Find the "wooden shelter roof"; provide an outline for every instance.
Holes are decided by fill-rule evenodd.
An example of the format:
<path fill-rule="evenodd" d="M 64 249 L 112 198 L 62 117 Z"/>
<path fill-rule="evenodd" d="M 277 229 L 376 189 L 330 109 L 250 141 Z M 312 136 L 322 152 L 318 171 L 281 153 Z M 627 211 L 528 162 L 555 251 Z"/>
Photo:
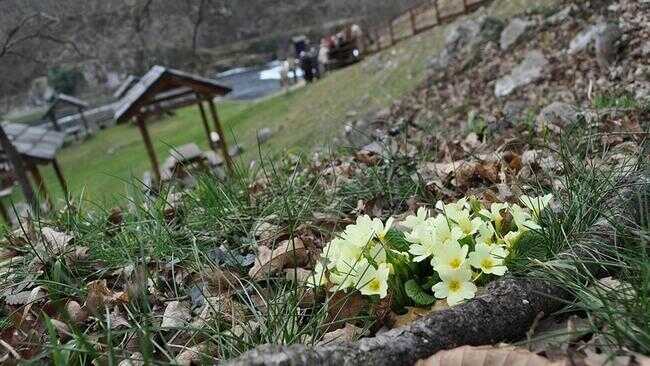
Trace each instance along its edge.
<path fill-rule="evenodd" d="M 176 92 L 179 97 L 188 95 L 194 93 L 212 97 L 212 96 L 225 95 L 229 93 L 231 89 L 222 85 L 211 79 L 202 77 L 181 71 L 167 68 L 160 66 L 155 66 L 134 85 L 129 89 L 120 102 L 117 108 L 114 116 L 118 123 L 124 122 L 141 112 L 144 107 L 153 104 L 160 103 L 161 99 L 160 94 L 169 93 L 172 97 Z"/>
<path fill-rule="evenodd" d="M 48 115 L 53 112 L 55 108 L 62 104 L 70 105 L 76 107 L 80 109 L 84 109 L 89 107 L 89 104 L 82 100 L 78 98 L 65 94 L 59 93 L 54 97 L 54 101 L 50 105 L 44 115 Z"/>
<path fill-rule="evenodd" d="M 130 90 L 133 85 L 137 83 L 140 79 L 140 78 L 134 75 L 129 75 L 121 84 L 115 92 L 114 91 L 113 97 L 117 100 L 121 99 Z"/>
<path fill-rule="evenodd" d="M 2 123 L 2 127 L 19 154 L 29 158 L 45 161 L 50 161 L 54 160 L 57 152 L 63 146 L 65 134 L 40 127 L 31 127 L 25 124 L 13 123 Z"/>

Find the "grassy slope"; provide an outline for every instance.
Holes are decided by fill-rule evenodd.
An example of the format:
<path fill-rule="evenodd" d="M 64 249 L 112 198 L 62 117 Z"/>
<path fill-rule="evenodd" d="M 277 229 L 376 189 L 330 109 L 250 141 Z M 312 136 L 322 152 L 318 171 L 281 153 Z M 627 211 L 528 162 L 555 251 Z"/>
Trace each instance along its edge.
<path fill-rule="evenodd" d="M 310 150 L 315 147 L 329 144 L 333 138 L 339 135 L 348 113 L 353 111 L 360 115 L 389 105 L 394 100 L 405 94 L 425 78 L 427 61 L 441 49 L 447 25 L 424 33 L 403 42 L 392 48 L 367 58 L 364 62 L 334 73 L 318 83 L 285 95 L 280 95 L 255 103 L 225 103 L 220 108 L 225 127 L 232 137 L 247 149 L 241 160 L 248 161 L 256 157 L 256 131 L 268 126 L 274 130 L 274 135 L 265 148 L 271 152 L 292 149 Z M 94 201 L 106 199 L 125 192 L 124 179 L 129 179 L 133 171 L 138 178 L 150 165 L 137 129 L 131 126 L 119 126 L 103 132 L 87 143 L 66 148 L 59 157 L 73 193 L 78 195 L 82 189 L 86 189 L 86 197 Z M 151 124 L 151 134 L 161 161 L 167 156 L 170 145 L 175 146 L 194 141 L 203 147 L 207 146 L 196 106 L 178 111 L 177 116 Z M 524 10 L 551 4 L 558 0 L 538 0 L 533 3 L 514 0 L 496 0 L 489 8 L 488 13 L 505 18 Z M 49 168 L 45 173 L 49 188 L 60 196 L 60 191 Z M 112 154 L 107 153 L 112 147 L 117 147 Z"/>

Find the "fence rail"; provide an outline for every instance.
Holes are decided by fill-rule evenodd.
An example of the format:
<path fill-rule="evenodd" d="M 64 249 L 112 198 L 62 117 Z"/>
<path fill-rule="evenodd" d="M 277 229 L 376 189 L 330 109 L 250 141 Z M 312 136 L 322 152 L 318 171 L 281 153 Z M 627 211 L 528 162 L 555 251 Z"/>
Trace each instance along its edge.
<path fill-rule="evenodd" d="M 365 52 L 368 53 L 373 53 L 392 46 L 401 41 L 438 26 L 451 22 L 461 16 L 469 13 L 492 0 L 430 0 L 416 5 L 410 8 L 403 13 L 389 20 L 385 25 L 369 30 L 367 34 Z"/>

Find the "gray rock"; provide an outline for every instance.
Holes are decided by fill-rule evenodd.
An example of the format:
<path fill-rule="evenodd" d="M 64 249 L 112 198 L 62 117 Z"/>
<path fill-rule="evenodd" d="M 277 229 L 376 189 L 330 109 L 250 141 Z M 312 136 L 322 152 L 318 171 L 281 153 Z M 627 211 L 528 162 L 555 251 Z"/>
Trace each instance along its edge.
<path fill-rule="evenodd" d="M 561 10 L 547 18 L 546 20 L 547 24 L 553 25 L 557 25 L 562 23 L 566 20 L 567 20 L 571 13 L 574 7 L 574 5 L 569 5 L 571 6 L 567 6 Z"/>
<path fill-rule="evenodd" d="M 500 46 L 503 51 L 508 49 L 522 38 L 534 23 L 527 19 L 513 18 L 507 26 L 503 30 L 500 37 Z"/>
<path fill-rule="evenodd" d="M 478 49 L 481 44 L 487 41 L 492 41 L 498 38 L 503 28 L 502 22 L 497 19 L 483 15 L 475 19 L 466 19 L 455 22 L 446 35 L 444 48 L 440 53 L 429 62 L 429 67 L 435 71 L 443 71 L 454 61 L 464 59 L 466 55 L 471 55 Z"/>
<path fill-rule="evenodd" d="M 597 34 L 603 30 L 607 26 L 603 23 L 600 23 L 596 25 L 591 25 L 587 28 L 580 32 L 574 37 L 570 43 L 569 48 L 567 52 L 570 54 L 575 54 L 580 52 L 587 48 L 591 42 L 595 39 Z"/>
<path fill-rule="evenodd" d="M 510 74 L 498 79 L 495 86 L 495 95 L 498 97 L 502 97 L 511 94 L 514 90 L 537 80 L 541 78 L 548 64 L 547 60 L 541 52 L 537 50 L 533 50 L 528 52 L 522 62 L 512 70 Z"/>
<path fill-rule="evenodd" d="M 506 102 L 503 110 L 505 119 L 508 123 L 513 124 L 520 122 L 525 116 L 525 111 L 527 105 L 525 101 L 521 100 L 516 100 L 514 101 L 510 101 Z"/>
<path fill-rule="evenodd" d="M 595 40 L 596 55 L 600 68 L 606 69 L 616 60 L 620 46 L 618 42 L 621 38 L 622 34 L 621 30 L 617 24 L 610 23 L 603 27 L 600 31 L 596 33 Z"/>
<path fill-rule="evenodd" d="M 577 120 L 580 112 L 577 108 L 569 104 L 561 102 L 554 102 L 543 108 L 538 115 L 535 122 L 535 129 L 538 131 L 542 131 L 547 128 L 557 133 L 561 132 L 561 130 Z"/>
<path fill-rule="evenodd" d="M 272 136 L 272 130 L 269 128 L 262 128 L 262 129 L 258 131 L 258 133 L 257 137 L 260 144 L 262 144 L 268 141 Z"/>

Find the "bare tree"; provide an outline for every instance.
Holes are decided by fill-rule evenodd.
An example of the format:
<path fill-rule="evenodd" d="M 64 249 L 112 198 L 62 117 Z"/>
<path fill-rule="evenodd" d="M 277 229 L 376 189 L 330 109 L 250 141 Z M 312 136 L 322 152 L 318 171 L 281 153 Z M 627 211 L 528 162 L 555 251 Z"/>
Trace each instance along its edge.
<path fill-rule="evenodd" d="M 135 0 L 131 10 L 132 26 L 135 38 L 138 44 L 135 53 L 135 68 L 138 73 L 143 74 L 145 73 L 148 66 L 147 61 L 147 51 L 149 47 L 146 40 L 145 29 L 149 20 L 150 22 L 152 4 L 155 0 Z"/>
<path fill-rule="evenodd" d="M 199 29 L 205 18 L 205 13 L 207 1 L 205 0 L 199 0 L 198 7 L 197 7 L 195 20 L 193 24 L 192 41 L 192 52 L 196 55 L 197 45 L 198 41 Z"/>
<path fill-rule="evenodd" d="M 46 60 L 39 58 L 35 52 L 29 52 L 29 50 L 38 49 L 39 42 L 50 42 L 72 47 L 78 54 L 82 53 L 73 41 L 57 36 L 57 32 L 55 28 L 59 23 L 59 19 L 56 17 L 43 12 L 37 12 L 35 13 L 27 14 L 18 20 L 16 24 L 10 25 L 5 29 L 0 30 L 0 58 L 7 56 L 13 56 L 42 63 Z"/>

